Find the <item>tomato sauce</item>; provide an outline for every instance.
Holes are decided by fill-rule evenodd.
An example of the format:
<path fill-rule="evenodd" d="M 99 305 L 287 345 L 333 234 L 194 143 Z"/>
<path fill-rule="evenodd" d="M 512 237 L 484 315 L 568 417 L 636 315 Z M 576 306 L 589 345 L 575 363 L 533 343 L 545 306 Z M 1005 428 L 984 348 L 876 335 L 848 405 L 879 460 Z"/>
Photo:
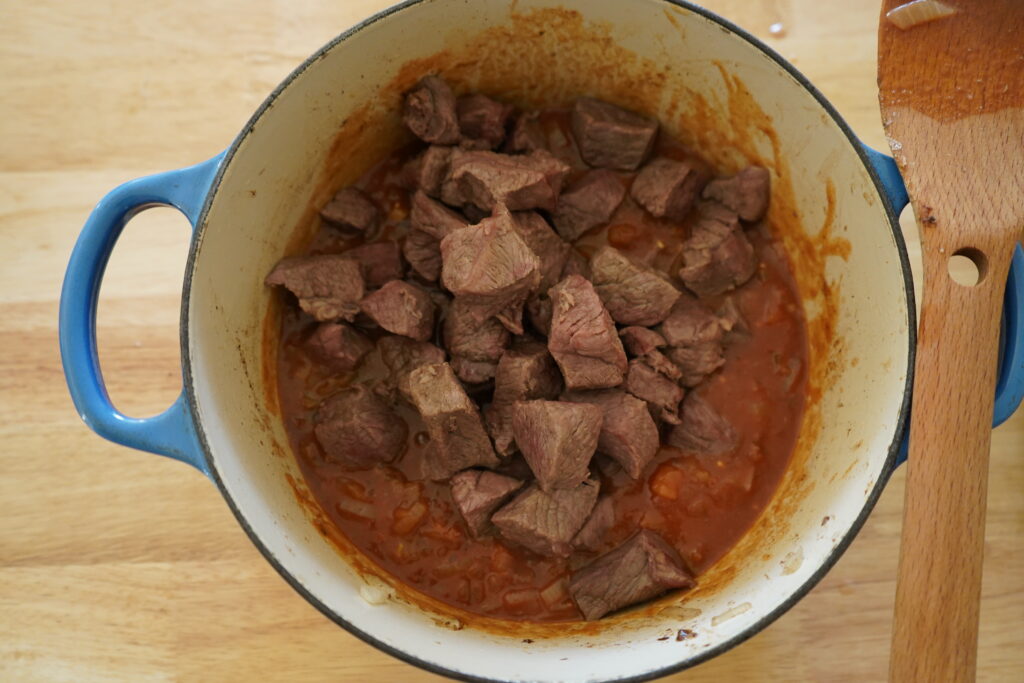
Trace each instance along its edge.
<path fill-rule="evenodd" d="M 352 382 L 374 382 L 387 372 L 377 351 L 371 352 L 355 373 L 337 374 L 308 356 L 303 343 L 317 323 L 290 304 L 283 314 L 277 372 L 283 420 L 306 483 L 329 518 L 356 547 L 402 583 L 446 603 L 481 615 L 512 620 L 561 621 L 581 618 L 567 592 L 568 575 L 597 555 L 578 551 L 566 559 L 543 557 L 492 536 L 472 539 L 454 505 L 446 483 L 421 480 L 418 474 L 427 441 L 426 429 L 413 407 L 401 404 L 396 411 L 409 425 L 410 439 L 406 453 L 391 464 L 357 472 L 325 457 L 313 433 L 313 415 L 320 401 Z M 751 526 L 775 492 L 795 447 L 806 395 L 807 342 L 803 311 L 785 253 L 766 224 L 746 231 L 761 264 L 753 280 L 731 294 L 751 332 L 726 347 L 726 365 L 695 389 L 743 435 L 737 452 L 723 457 L 696 456 L 665 445 L 636 482 L 605 456 L 596 455 L 591 469 L 601 481 L 601 492 L 612 495 L 617 520 L 599 553 L 614 548 L 641 526 L 656 531 L 675 547 L 697 575 L 719 560 Z M 581 237 L 576 248 L 587 255 L 609 243 L 634 258 L 673 274 L 678 268 L 689 225 L 651 218 L 627 198 L 608 225 Z M 378 233 L 349 239 L 330 227 L 321 228 L 307 253 L 335 253 L 368 241 L 404 238 L 409 197 L 401 182 L 401 168 L 420 148 L 411 146 L 399 150 L 372 169 L 356 184 L 374 198 L 387 215 Z M 566 114 L 555 110 L 541 115 L 552 152 L 583 168 L 572 146 Z M 694 154 L 661 134 L 658 154 L 694 160 Z M 500 470 L 525 477 L 529 469 L 518 455 Z M 470 396 L 481 403 L 489 400 L 489 388 Z M 704 299 L 714 309 L 726 298 Z"/>

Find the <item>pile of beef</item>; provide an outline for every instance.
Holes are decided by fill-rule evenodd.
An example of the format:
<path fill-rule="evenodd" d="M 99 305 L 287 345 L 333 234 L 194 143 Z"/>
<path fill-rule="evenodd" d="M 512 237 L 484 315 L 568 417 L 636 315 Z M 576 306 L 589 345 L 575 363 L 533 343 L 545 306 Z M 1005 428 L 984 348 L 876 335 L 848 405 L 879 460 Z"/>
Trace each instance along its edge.
<path fill-rule="evenodd" d="M 535 112 L 514 113 L 512 107 L 478 93 L 457 97 L 442 79 L 428 75 L 405 97 L 404 122 L 428 146 L 406 167 L 411 209 L 404 240 L 372 242 L 340 254 L 298 257 L 281 261 L 265 281 L 291 291 L 302 310 L 320 322 L 308 341 L 310 353 L 340 372 L 351 371 L 376 347 L 391 375 L 375 385 L 356 384 L 323 401 L 316 415 L 315 433 L 326 455 L 355 468 L 390 462 L 404 454 L 409 431 L 394 407 L 404 401 L 419 411 L 429 436 L 425 476 L 450 483 L 451 496 L 473 537 L 491 534 L 541 555 L 563 557 L 596 549 L 615 522 L 614 506 L 589 468 L 596 452 L 613 460 L 632 478 L 640 477 L 663 441 L 694 453 L 724 453 L 736 448 L 738 437 L 732 426 L 691 390 L 724 364 L 723 346 L 744 327 L 734 305 L 713 312 L 700 299 L 728 292 L 750 280 L 758 263 L 743 228 L 764 216 L 768 200 L 768 173 L 752 166 L 729 178 L 711 179 L 696 165 L 653 155 L 658 122 L 593 98 L 577 99 L 571 111 L 573 147 L 556 157 Z M 572 574 L 569 593 L 588 620 L 693 582 L 675 549 L 654 533 L 644 529 Z M 695 216 L 677 273 L 660 272 L 607 245 L 586 259 L 573 245 L 582 234 L 607 223 L 623 201 L 633 201 L 654 216 L 677 222 Z M 373 234 L 383 213 L 369 196 L 353 187 L 343 189 L 321 211 L 334 230 Z M 518 452 L 529 466 L 530 482 L 494 471 Z"/>

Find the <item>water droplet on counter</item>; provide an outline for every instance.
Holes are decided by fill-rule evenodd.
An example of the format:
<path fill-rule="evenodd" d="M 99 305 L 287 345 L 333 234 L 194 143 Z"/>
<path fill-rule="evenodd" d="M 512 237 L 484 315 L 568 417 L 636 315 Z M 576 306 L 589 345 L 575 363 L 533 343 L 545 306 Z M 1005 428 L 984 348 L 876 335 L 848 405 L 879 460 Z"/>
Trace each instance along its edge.
<path fill-rule="evenodd" d="M 786 36 L 786 30 L 784 25 L 780 22 L 776 22 L 769 26 L 769 34 L 775 37 L 780 38 Z"/>

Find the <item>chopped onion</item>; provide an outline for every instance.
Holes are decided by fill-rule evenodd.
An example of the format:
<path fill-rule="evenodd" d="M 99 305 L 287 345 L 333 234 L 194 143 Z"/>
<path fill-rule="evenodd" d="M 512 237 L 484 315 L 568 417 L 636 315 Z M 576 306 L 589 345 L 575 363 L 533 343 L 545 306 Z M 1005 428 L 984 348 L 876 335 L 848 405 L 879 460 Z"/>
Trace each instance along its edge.
<path fill-rule="evenodd" d="M 956 9 L 949 6 L 937 0 L 912 0 L 912 1 L 899 6 L 886 13 L 886 18 L 900 29 L 908 29 L 927 22 L 947 17 L 956 13 Z"/>

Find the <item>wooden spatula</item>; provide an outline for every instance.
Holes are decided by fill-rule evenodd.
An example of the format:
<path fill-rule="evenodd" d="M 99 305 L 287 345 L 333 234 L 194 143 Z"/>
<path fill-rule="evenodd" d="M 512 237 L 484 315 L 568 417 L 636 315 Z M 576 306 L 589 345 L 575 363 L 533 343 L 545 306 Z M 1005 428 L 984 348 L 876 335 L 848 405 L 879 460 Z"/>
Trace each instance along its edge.
<path fill-rule="evenodd" d="M 925 271 L 912 412 L 907 482 L 890 667 L 891 682 L 973 681 L 975 676 L 988 469 L 1001 304 L 1013 247 L 1024 229 L 1024 0 L 941 0 L 954 13 L 940 18 L 922 3 L 911 9 L 930 21 L 901 29 L 885 15 L 907 0 L 884 0 L 879 35 L 879 90 L 884 127 L 909 192 L 920 230 Z M 965 256 L 976 265 L 980 280 L 973 286 L 957 284 L 947 270 L 953 255 Z"/>

